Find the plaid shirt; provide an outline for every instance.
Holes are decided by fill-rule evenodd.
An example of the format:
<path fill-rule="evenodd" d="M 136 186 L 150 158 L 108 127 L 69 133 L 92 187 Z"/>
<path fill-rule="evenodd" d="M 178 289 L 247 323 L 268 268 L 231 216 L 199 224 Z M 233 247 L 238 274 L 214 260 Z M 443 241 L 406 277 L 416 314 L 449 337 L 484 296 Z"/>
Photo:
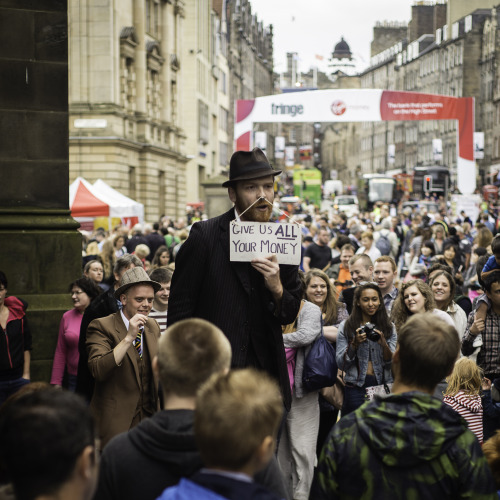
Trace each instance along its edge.
<path fill-rule="evenodd" d="M 395 300 L 398 294 L 398 290 L 397 288 L 393 286 L 393 288 L 389 293 L 385 294 L 383 298 L 385 307 L 386 307 L 387 313 L 389 316 L 391 313 L 392 307 Z"/>
<path fill-rule="evenodd" d="M 485 329 L 482 333 L 482 345 L 480 351 L 477 356 L 477 365 L 482 368 L 485 374 L 500 373 L 500 316 L 491 309 L 487 311 L 485 322 Z M 469 315 L 466 330 L 462 342 L 462 353 L 467 356 L 473 353 L 474 349 L 473 344 L 475 336 L 470 333 L 470 329 L 474 321 L 475 314 L 473 310 Z"/>

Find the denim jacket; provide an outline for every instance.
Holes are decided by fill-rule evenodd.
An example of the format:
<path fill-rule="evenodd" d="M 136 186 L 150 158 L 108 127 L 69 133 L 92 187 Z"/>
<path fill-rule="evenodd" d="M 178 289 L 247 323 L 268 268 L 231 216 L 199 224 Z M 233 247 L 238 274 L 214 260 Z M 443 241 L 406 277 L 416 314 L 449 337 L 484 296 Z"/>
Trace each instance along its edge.
<path fill-rule="evenodd" d="M 378 343 L 368 340 L 360 344 L 356 350 L 349 344 L 347 334 L 344 334 L 345 320 L 339 325 L 336 350 L 336 359 L 339 369 L 345 371 L 344 381 L 349 384 L 352 384 L 360 387 L 364 386 L 368 363 L 371 360 L 378 385 L 383 383 L 383 369 L 385 376 L 385 382 L 389 383 L 393 381 L 391 370 L 391 361 L 384 361 L 383 356 L 383 349 Z M 386 340 L 391 352 L 395 351 L 397 339 L 396 326 L 392 325 L 392 335 Z"/>

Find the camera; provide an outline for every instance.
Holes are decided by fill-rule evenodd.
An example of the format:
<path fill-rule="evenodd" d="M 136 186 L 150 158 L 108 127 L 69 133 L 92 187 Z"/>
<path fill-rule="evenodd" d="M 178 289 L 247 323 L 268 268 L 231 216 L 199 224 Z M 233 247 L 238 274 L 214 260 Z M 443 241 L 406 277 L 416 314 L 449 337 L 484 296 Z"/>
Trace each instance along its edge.
<path fill-rule="evenodd" d="M 366 334 L 367 339 L 374 342 L 378 342 L 380 338 L 380 334 L 375 331 L 375 325 L 369 322 L 364 324 L 361 331 Z"/>

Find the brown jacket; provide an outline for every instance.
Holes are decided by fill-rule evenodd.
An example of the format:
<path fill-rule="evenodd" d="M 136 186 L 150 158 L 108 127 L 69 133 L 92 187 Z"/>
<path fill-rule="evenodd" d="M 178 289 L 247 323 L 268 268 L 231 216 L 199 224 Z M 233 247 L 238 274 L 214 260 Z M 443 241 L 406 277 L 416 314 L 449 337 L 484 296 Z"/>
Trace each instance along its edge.
<path fill-rule="evenodd" d="M 92 321 L 88 327 L 86 345 L 89 356 L 88 367 L 95 380 L 95 390 L 90 404 L 90 408 L 98 427 L 102 447 L 114 436 L 129 430 L 136 413 L 141 394 L 141 380 L 137 354 L 133 345 L 129 349 L 121 364 L 117 365 L 114 358 L 113 348 L 128 334 L 119 311 L 109 316 Z M 155 320 L 148 318 L 143 338 L 143 350 L 148 351 L 143 353 L 143 359 L 148 363 L 148 371 L 151 363 L 158 350 L 158 340 L 160 336 L 160 330 Z M 151 392 L 150 396 L 151 406 L 158 410 L 158 386 L 155 380 L 150 381 Z"/>

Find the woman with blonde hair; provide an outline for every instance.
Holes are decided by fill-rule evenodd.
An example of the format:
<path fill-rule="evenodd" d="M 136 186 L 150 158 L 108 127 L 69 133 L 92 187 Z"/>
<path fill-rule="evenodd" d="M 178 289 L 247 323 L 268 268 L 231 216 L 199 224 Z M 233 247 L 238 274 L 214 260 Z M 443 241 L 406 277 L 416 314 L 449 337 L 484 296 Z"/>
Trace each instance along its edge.
<path fill-rule="evenodd" d="M 322 311 L 317 305 L 305 299 L 305 285 L 304 274 L 299 271 L 301 281 L 303 297 L 297 318 L 294 323 L 282 327 L 284 343 L 292 395 L 291 407 L 285 419 L 277 454 L 279 464 L 289 488 L 293 494 L 293 498 L 299 500 L 308 500 L 314 473 L 314 465 L 316 457 L 316 447 L 320 418 L 320 411 L 318 399 L 318 391 L 307 392 L 302 383 L 305 360 L 315 340 L 321 335 Z"/>
<path fill-rule="evenodd" d="M 447 378 L 448 385 L 444 394 L 443 403 L 447 404 L 451 407 L 465 419 L 470 430 L 475 434 L 481 445 L 483 441 L 483 411 L 481 399 L 482 372 L 475 362 L 465 357 L 460 359 L 456 362 L 452 374 Z"/>
<path fill-rule="evenodd" d="M 111 278 L 111 282 L 114 279 L 113 272 L 114 265 L 117 259 L 114 246 L 113 241 L 108 239 L 103 243 L 102 250 L 100 256 L 102 260 L 104 271 L 104 280 L 107 284 Z"/>
<path fill-rule="evenodd" d="M 430 312 L 439 317 L 447 323 L 455 327 L 454 323 L 450 316 L 445 312 L 437 309 L 433 293 L 430 287 L 420 279 L 416 279 L 403 283 L 393 306 L 391 313 L 391 320 L 395 325 L 398 332 L 410 317 L 414 314 L 426 312 Z"/>
<path fill-rule="evenodd" d="M 135 255 L 140 259 L 143 264 L 144 268 L 146 264 L 146 257 L 148 257 L 150 253 L 150 250 L 148 246 L 144 244 L 138 244 L 135 249 L 133 253 Z"/>
<path fill-rule="evenodd" d="M 323 321 L 323 332 L 328 341 L 335 343 L 337 339 L 338 332 L 338 328 L 341 322 L 348 318 L 348 314 L 345 304 L 337 302 L 335 291 L 326 273 L 318 269 L 312 269 L 305 274 L 305 299 L 310 302 L 317 305 L 321 310 Z M 319 453 L 329 433 L 337 418 L 338 411 L 320 395 L 320 420 L 317 443 L 317 453 Z"/>
<path fill-rule="evenodd" d="M 336 342 L 338 330 L 338 326 L 342 321 L 348 317 L 347 311 L 345 305 L 337 301 L 335 291 L 326 273 L 318 269 L 311 269 L 305 276 L 306 299 L 311 302 L 319 306 L 321 310 L 324 324 L 324 336 L 331 342 Z"/>

